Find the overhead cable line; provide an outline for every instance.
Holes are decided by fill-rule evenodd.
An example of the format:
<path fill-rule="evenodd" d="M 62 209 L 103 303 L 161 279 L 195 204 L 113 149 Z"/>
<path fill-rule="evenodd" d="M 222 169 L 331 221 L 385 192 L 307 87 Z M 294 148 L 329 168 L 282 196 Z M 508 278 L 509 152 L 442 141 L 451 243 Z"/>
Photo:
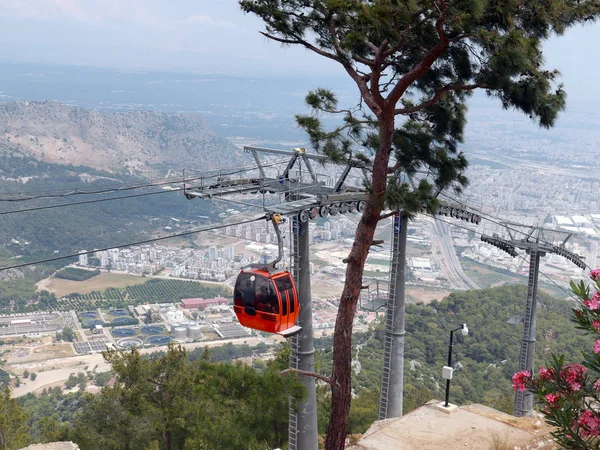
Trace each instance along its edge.
<path fill-rule="evenodd" d="M 183 188 L 175 188 L 173 189 L 163 190 L 159 191 L 144 193 L 133 194 L 124 196 L 105 198 L 76 202 L 54 205 L 49 205 L 37 207 L 25 208 L 17 210 L 4 211 L 0 211 L 0 216 L 18 213 L 28 212 L 51 209 L 74 206 L 104 202 L 116 200 L 120 200 L 153 195 L 182 191 L 185 189 Z"/>
<path fill-rule="evenodd" d="M 150 183 L 125 185 L 114 187 L 90 191 L 78 190 L 70 191 L 63 193 L 43 193 L 35 195 L 31 195 L 26 197 L 18 197 L 0 198 L 0 202 L 20 202 L 38 199 L 53 198 L 62 198 L 77 195 L 94 195 L 139 189 L 147 188 L 172 184 L 186 183 L 221 176 L 228 176 L 259 169 L 258 165 L 254 165 L 232 170 L 218 170 L 206 172 L 201 175 L 189 178 L 182 176 L 171 179 L 163 179 L 163 181 Z M 262 165 L 262 167 L 269 167 L 283 163 L 285 161 L 280 161 Z M 21 195 L 21 193 L 16 193 L 16 195 Z"/>
<path fill-rule="evenodd" d="M 225 228 L 231 226 L 247 224 L 263 220 L 268 216 L 264 215 L 251 219 L 228 224 L 223 224 L 204 227 L 198 229 L 155 238 L 151 238 L 131 243 L 123 244 L 97 249 L 90 251 L 83 251 L 76 253 L 65 255 L 24 263 L 4 267 L 0 267 L 0 271 L 25 267 L 74 257 L 84 254 L 88 255 L 97 252 L 128 247 L 138 245 L 179 237 Z"/>
<path fill-rule="evenodd" d="M 437 216 L 433 216 L 434 220 L 438 220 L 440 221 L 464 230 L 474 232 L 476 235 L 483 236 L 483 234 L 477 231 L 471 229 L 442 219 Z M 577 301 L 578 299 L 573 296 L 572 293 L 567 290 L 561 286 L 540 270 L 539 272 L 550 281 L 557 287 L 567 294 L 573 300 Z M 525 261 L 525 262 L 529 262 L 526 258 L 521 255 L 516 255 L 519 257 Z"/>
<path fill-rule="evenodd" d="M 54 205 L 50 205 L 26 208 L 16 210 L 0 211 L 0 216 L 28 212 L 44 210 L 74 206 L 90 204 L 117 200 L 121 200 L 154 195 L 183 191 L 187 189 L 182 188 L 163 189 L 163 190 L 144 193 L 134 194 L 123 196 L 105 198 L 76 202 Z M 215 197 L 210 200 L 231 202 L 249 207 L 264 209 L 261 205 L 217 197 Z M 286 191 L 281 191 L 282 194 L 290 193 L 291 189 Z"/>

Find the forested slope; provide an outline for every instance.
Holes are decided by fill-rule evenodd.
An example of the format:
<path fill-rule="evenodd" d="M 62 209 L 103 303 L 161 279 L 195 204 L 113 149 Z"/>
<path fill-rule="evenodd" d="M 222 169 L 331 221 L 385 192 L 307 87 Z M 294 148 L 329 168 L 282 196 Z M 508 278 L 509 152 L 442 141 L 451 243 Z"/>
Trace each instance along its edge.
<path fill-rule="evenodd" d="M 454 293 L 441 301 L 428 304 L 408 304 L 406 310 L 405 394 L 404 409 L 408 412 L 431 398 L 443 399 L 445 383 L 441 376 L 441 368 L 446 365 L 450 330 L 463 323 L 468 325 L 470 332 L 466 338 L 457 333 L 453 352 L 453 361 L 461 363 L 465 368 L 456 373 L 451 386 L 451 401 L 458 404 L 481 403 L 512 413 L 513 394 L 510 379 L 517 369 L 523 325 L 509 325 L 506 321 L 516 313 L 523 313 L 525 305 L 526 285 L 508 285 L 490 289 Z M 357 333 L 354 338 L 355 372 L 353 382 L 354 390 L 358 397 L 353 401 L 354 423 L 351 415 L 351 432 L 362 432 L 377 416 L 377 405 L 383 355 L 384 328 L 382 322 L 367 333 Z M 591 338 L 576 330 L 568 317 L 573 304 L 541 294 L 538 301 L 537 324 L 536 366 L 542 365 L 554 353 L 567 355 L 567 360 L 581 360 L 581 350 L 591 345 Z M 331 367 L 331 339 L 316 339 L 318 371 L 328 374 Z M 328 402 L 322 401 L 321 407 L 326 409 Z M 323 411 L 319 418 L 326 419 L 327 415 Z"/>

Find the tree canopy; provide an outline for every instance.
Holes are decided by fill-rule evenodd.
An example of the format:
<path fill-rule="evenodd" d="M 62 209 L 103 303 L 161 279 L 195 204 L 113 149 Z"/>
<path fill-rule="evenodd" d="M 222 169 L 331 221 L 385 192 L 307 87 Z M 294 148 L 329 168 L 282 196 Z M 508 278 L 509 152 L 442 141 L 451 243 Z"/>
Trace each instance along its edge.
<path fill-rule="evenodd" d="M 84 448 L 92 450 L 151 448 L 155 445 L 165 450 L 196 448 L 226 449 L 235 448 L 262 449 L 282 446 L 287 438 L 287 420 L 289 409 L 289 398 L 298 399 L 304 395 L 303 385 L 292 375 L 280 375 L 281 359 L 274 359 L 262 372 L 244 364 L 228 364 L 210 363 L 204 357 L 190 362 L 187 352 L 181 347 L 170 346 L 166 353 L 144 359 L 135 349 L 128 353 L 108 352 L 105 356 L 116 374 L 116 384 L 103 388 L 100 394 L 90 397 L 77 417 L 72 438 Z"/>
<path fill-rule="evenodd" d="M 27 417 L 15 399 L 11 398 L 11 394 L 9 388 L 4 388 L 0 393 L 0 447 L 4 450 L 16 450 L 26 446 L 29 442 L 29 427 L 27 424 Z"/>

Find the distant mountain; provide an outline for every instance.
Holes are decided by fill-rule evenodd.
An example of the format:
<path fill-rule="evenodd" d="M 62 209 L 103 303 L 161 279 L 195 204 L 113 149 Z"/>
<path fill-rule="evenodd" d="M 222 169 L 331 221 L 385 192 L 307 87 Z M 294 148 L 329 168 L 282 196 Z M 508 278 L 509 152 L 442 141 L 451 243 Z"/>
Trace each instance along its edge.
<path fill-rule="evenodd" d="M 42 161 L 51 163 L 80 165 L 113 172 L 137 174 L 186 168 L 201 170 L 230 167 L 243 159 L 242 152 L 208 127 L 202 117 L 196 114 L 169 114 L 153 111 L 133 111 L 104 114 L 99 112 L 50 101 L 41 102 L 19 101 L 0 105 L 0 154 L 7 156 L 29 156 Z"/>

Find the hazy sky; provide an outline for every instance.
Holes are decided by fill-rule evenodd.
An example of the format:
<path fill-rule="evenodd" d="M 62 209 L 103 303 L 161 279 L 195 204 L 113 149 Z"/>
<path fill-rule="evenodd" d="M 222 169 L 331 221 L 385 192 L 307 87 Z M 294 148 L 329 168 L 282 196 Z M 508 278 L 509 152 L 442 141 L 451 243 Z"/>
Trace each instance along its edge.
<path fill-rule="evenodd" d="M 216 73 L 259 74 L 314 73 L 343 74 L 335 64 L 297 48 L 283 48 L 277 43 L 269 42 L 257 33 L 262 24 L 258 19 L 241 13 L 235 0 L 0 0 L 0 61 L 64 63 L 129 68 L 188 70 Z M 598 46 L 600 42 L 600 24 L 570 31 L 567 36 L 551 40 L 547 45 L 547 66 L 561 70 L 569 95 L 584 98 L 600 94 L 600 88 L 596 87 Z"/>

